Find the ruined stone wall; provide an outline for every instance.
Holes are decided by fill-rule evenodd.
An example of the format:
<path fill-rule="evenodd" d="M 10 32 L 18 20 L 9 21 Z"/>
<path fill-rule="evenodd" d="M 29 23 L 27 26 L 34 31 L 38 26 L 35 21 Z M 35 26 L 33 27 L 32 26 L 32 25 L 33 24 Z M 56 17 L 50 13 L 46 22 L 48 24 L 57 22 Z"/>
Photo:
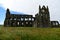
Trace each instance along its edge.
<path fill-rule="evenodd" d="M 50 27 L 50 16 L 48 6 L 47 7 L 43 6 L 42 9 L 40 5 L 39 8 L 39 14 L 38 12 L 35 16 L 36 20 L 35 18 L 35 26 L 40 27 Z"/>
<path fill-rule="evenodd" d="M 16 14 L 12 14 L 8 11 L 10 10 L 8 8 L 6 12 L 6 17 L 4 22 L 4 26 L 12 26 L 16 27 L 14 26 L 18 27 L 16 26 L 23 27 L 32 27 L 33 25 L 34 20 L 35 20 L 33 16 L 31 15 L 26 15 Z"/>

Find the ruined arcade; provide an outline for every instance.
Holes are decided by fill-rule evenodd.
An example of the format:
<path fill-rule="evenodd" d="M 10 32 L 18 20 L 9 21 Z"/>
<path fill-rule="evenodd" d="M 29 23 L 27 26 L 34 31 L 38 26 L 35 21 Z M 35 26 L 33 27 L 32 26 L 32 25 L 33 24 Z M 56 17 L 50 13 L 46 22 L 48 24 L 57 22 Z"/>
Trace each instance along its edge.
<path fill-rule="evenodd" d="M 10 26 L 14 27 L 12 26 L 16 27 L 14 26 L 18 27 L 16 26 L 25 27 L 32 27 L 33 26 L 34 18 L 32 15 L 26 15 L 22 14 L 24 15 L 18 14 L 11 14 L 9 10 L 8 8 L 6 12 L 6 17 L 4 22 L 4 26 L 8 26 L 6 27 Z"/>

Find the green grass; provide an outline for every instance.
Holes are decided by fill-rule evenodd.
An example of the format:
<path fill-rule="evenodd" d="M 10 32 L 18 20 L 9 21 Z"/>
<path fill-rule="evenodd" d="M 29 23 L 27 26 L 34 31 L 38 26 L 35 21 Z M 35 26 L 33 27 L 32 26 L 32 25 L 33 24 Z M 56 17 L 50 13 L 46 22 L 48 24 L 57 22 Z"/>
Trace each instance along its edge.
<path fill-rule="evenodd" d="M 0 40 L 60 40 L 60 28 L 36 28 L 24 27 L 0 27 Z"/>

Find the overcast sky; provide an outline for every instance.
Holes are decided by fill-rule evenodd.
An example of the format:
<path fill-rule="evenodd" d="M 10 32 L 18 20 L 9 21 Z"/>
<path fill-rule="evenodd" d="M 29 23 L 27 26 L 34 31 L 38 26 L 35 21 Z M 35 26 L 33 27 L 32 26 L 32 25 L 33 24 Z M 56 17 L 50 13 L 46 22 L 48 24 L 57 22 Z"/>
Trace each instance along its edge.
<path fill-rule="evenodd" d="M 49 7 L 50 15 L 50 20 L 58 20 L 60 23 L 60 0 L 0 0 L 0 4 L 2 4 L 2 5 L 5 9 L 8 8 L 11 10 L 19 12 L 22 12 L 26 14 L 30 14 L 34 16 L 37 12 L 38 14 L 38 9 L 39 5 L 43 6 L 44 5 Z M 1 19 L 1 18 L 0 17 L 0 19 Z"/>

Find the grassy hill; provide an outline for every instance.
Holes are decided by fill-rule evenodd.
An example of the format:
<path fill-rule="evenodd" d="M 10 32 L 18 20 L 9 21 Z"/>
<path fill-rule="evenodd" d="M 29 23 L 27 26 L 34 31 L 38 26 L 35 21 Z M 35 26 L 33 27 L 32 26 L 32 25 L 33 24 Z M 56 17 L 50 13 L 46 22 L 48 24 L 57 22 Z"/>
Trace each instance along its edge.
<path fill-rule="evenodd" d="M 0 40 L 60 40 L 60 28 L 33 28 L 27 27 L 29 28 L 25 27 L 0 27 Z"/>

